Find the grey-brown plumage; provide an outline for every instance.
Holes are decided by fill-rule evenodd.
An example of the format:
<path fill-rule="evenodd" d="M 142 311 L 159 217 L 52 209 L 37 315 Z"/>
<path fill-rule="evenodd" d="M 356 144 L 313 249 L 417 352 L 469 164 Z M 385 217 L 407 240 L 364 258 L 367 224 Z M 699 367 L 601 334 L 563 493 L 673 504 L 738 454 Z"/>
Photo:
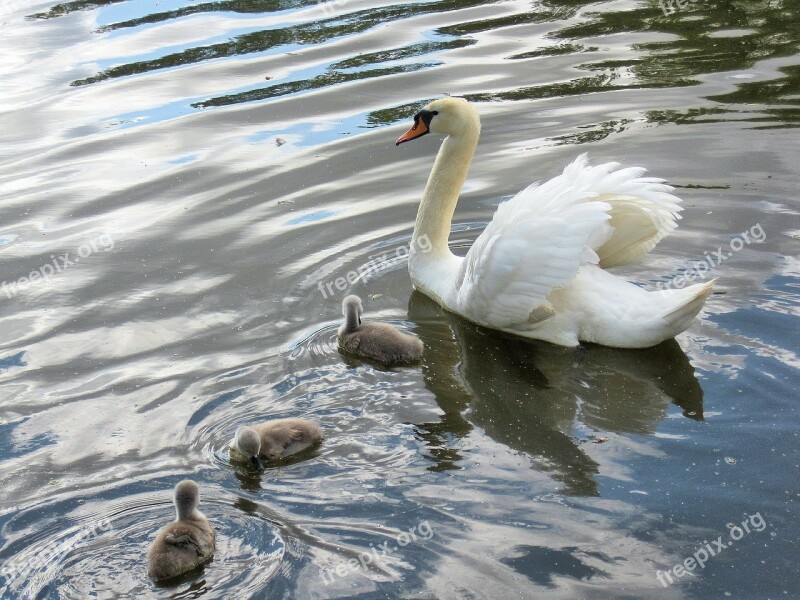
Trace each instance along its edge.
<path fill-rule="evenodd" d="M 324 436 L 318 424 L 309 420 L 298 418 L 287 418 L 274 420 L 250 426 L 239 427 L 231 444 L 231 451 L 240 453 L 246 457 L 257 467 L 262 467 L 258 456 L 263 456 L 270 460 L 276 460 L 294 454 L 320 442 Z"/>
<path fill-rule="evenodd" d="M 420 360 L 423 350 L 423 344 L 417 337 L 401 333 L 394 327 L 388 324 L 380 323 L 372 323 L 362 324 L 361 317 L 363 310 L 360 298 L 354 295 L 350 295 L 345 298 L 342 305 L 342 309 L 345 319 L 338 331 L 338 337 L 339 347 L 346 353 L 376 361 L 385 365 L 416 362 Z"/>
<path fill-rule="evenodd" d="M 215 544 L 215 534 L 211 525 L 202 513 L 197 510 L 199 486 L 191 480 L 183 480 L 175 486 L 174 499 L 177 515 L 177 520 L 160 529 L 148 552 L 148 575 L 156 581 L 171 579 L 192 570 L 209 560 L 213 555 Z"/>

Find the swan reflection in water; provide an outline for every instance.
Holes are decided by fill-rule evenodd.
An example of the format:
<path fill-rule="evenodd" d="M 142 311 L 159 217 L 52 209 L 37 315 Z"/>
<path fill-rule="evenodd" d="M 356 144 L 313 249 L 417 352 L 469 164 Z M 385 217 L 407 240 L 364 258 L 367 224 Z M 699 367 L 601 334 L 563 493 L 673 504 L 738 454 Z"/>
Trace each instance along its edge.
<path fill-rule="evenodd" d="M 439 422 L 417 424 L 417 433 L 429 445 L 433 471 L 456 468 L 461 456 L 446 440 L 453 437 L 466 437 L 474 427 L 480 427 L 494 440 L 529 455 L 538 467 L 548 472 L 565 487 L 562 492 L 569 495 L 594 496 L 599 494 L 595 478 L 599 466 L 583 449 L 573 433 L 576 422 L 593 431 L 635 434 L 653 434 L 671 402 L 681 407 L 685 417 L 701 421 L 703 392 L 686 355 L 674 339 L 648 349 L 624 350 L 592 345 L 575 348 L 564 348 L 541 342 L 518 338 L 478 327 L 444 310 L 421 293 L 414 292 L 409 301 L 409 318 L 421 326 L 416 330 L 426 347 L 421 364 L 425 385 L 436 397 L 438 405 L 444 412 Z"/>

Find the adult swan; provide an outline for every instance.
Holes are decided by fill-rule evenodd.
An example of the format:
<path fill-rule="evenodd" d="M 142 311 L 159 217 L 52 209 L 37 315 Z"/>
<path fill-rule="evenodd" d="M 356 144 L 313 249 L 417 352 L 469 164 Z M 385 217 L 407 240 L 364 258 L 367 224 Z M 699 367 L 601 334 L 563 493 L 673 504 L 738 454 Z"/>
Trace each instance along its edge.
<path fill-rule="evenodd" d="M 423 194 L 414 229 L 409 269 L 413 285 L 445 308 L 483 326 L 570 347 L 584 341 L 615 347 L 636 348 L 652 346 L 677 335 L 689 326 L 711 292 L 713 281 L 673 290 L 647 291 L 607 272 L 604 268 L 636 262 L 677 226 L 680 199 L 670 193 L 674 190 L 658 178 L 642 177 L 644 168 L 622 168 L 616 162 L 590 167 L 584 154 L 568 165 L 560 175 L 540 185 L 533 184 L 499 206 L 491 222 L 463 258 L 455 256 L 447 246 L 452 217 L 479 138 L 480 122 L 476 111 L 462 98 L 444 98 L 432 102 L 414 116 L 414 125 L 396 141 L 398 145 L 431 132 L 446 135 L 437 156 Z"/>

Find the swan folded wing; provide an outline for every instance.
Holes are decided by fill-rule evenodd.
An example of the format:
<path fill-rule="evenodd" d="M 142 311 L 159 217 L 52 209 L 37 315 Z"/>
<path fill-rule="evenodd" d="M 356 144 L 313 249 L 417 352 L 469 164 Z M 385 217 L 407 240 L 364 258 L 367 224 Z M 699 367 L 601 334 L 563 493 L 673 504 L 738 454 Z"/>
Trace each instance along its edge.
<path fill-rule="evenodd" d="M 591 190 L 593 194 L 585 196 L 587 201 L 597 201 L 609 204 L 611 235 L 599 244 L 592 244 L 600 259 L 599 266 L 606 268 L 636 262 L 656 246 L 658 242 L 675 229 L 680 218 L 681 200 L 670 192 L 675 190 L 660 178 L 643 177 L 645 169 L 637 167 L 623 168 L 617 163 L 607 163 L 589 167 L 586 154 L 582 154 L 565 168 L 563 174 L 548 183 L 564 178 L 558 185 L 583 190 Z"/>
<path fill-rule="evenodd" d="M 608 216 L 609 205 L 600 202 L 582 203 L 580 194 L 561 197 L 561 202 L 531 203 L 518 196 L 500 205 L 493 219 L 468 252 L 463 263 L 463 275 L 457 293 L 457 305 L 461 313 L 477 321 L 495 327 L 510 329 L 524 329 L 553 315 L 554 310 L 547 298 L 553 290 L 565 285 L 574 278 L 580 265 L 597 262 L 597 256 L 587 242 L 602 231 Z"/>
<path fill-rule="evenodd" d="M 167 544 L 181 548 L 185 548 L 188 546 L 192 546 L 198 556 L 202 556 L 203 553 L 201 549 L 199 541 L 193 535 L 188 532 L 184 532 L 180 534 L 174 533 L 165 535 L 164 540 Z"/>

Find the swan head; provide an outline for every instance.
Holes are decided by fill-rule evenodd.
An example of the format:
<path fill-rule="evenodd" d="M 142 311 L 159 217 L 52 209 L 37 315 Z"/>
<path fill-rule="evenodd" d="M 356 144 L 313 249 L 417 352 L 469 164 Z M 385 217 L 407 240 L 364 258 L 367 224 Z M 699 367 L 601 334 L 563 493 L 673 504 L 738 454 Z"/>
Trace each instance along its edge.
<path fill-rule="evenodd" d="M 342 303 L 342 313 L 345 318 L 343 323 L 339 329 L 339 335 L 355 332 L 362 323 L 361 316 L 363 312 L 363 308 L 361 300 L 357 295 L 350 295 L 345 297 Z"/>
<path fill-rule="evenodd" d="M 176 485 L 174 492 L 174 503 L 176 508 L 178 521 L 189 518 L 196 518 L 196 510 L 199 499 L 199 487 L 194 481 L 188 480 L 183 480 Z"/>
<path fill-rule="evenodd" d="M 234 440 L 234 444 L 237 450 L 248 457 L 253 466 L 259 469 L 263 466 L 259 458 L 261 447 L 261 437 L 257 431 L 250 427 L 244 426 L 240 426 L 236 431 Z"/>
<path fill-rule="evenodd" d="M 397 140 L 396 145 L 421 137 L 429 132 L 438 134 L 458 136 L 470 133 L 475 134 L 480 133 L 480 122 L 477 112 L 465 98 L 448 97 L 433 101 L 427 105 L 414 116 L 414 124 L 406 133 Z"/>
<path fill-rule="evenodd" d="M 363 308 L 361 300 L 357 295 L 350 295 L 343 299 L 342 308 L 343 316 L 347 317 L 350 314 L 355 313 L 358 318 L 359 325 L 361 321 L 360 317 L 363 313 Z"/>

